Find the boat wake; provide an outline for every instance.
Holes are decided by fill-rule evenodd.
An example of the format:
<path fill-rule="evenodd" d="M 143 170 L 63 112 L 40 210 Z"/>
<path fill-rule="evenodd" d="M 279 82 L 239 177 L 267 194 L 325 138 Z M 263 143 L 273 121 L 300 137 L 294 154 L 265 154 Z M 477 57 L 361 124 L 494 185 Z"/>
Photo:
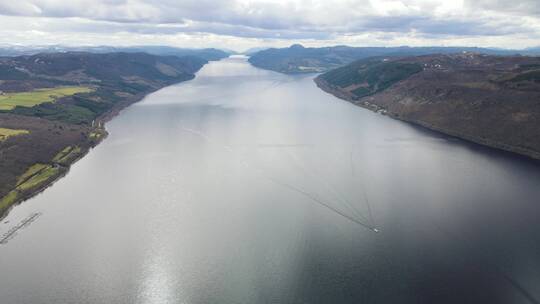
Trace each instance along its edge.
<path fill-rule="evenodd" d="M 43 214 L 39 212 L 35 212 L 37 213 L 33 213 L 22 220 L 16 225 L 12 227 L 5 233 L 0 237 L 0 243 L 1 245 L 6 244 L 13 238 L 16 236 L 19 231 L 27 227 L 33 222 L 40 216 Z"/>

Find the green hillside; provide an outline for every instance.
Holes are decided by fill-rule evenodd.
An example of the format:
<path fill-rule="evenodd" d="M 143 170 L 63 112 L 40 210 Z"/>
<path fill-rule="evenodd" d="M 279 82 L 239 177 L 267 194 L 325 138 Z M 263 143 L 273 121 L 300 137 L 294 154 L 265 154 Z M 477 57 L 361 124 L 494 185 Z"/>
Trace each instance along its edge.
<path fill-rule="evenodd" d="M 351 92 L 359 98 L 377 93 L 389 87 L 395 83 L 405 79 L 416 73 L 422 71 L 422 65 L 415 63 L 389 62 L 379 59 L 368 59 L 357 61 L 351 64 L 328 72 L 320 76 L 324 80 L 330 85 L 346 89 Z"/>

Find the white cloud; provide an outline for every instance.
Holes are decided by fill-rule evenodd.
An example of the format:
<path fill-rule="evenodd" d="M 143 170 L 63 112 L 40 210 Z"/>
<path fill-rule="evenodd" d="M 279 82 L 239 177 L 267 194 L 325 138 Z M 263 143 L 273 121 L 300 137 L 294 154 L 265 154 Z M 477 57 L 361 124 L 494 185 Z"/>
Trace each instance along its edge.
<path fill-rule="evenodd" d="M 18 2 L 12 1 L 0 2 L 0 12 L 10 15 L 39 15 L 42 13 L 41 9 L 37 6 L 27 1 L 23 0 Z"/>
<path fill-rule="evenodd" d="M 0 0 L 0 42 L 43 43 L 69 43 L 110 44 L 112 40 L 106 37 L 117 37 L 116 43 L 131 44 L 146 42 L 157 44 L 165 43 L 184 46 L 190 44 L 207 42 L 238 49 L 240 45 L 252 46 L 262 44 L 284 45 L 299 41 L 308 44 L 325 44 L 355 42 L 364 45 L 388 45 L 421 44 L 429 45 L 458 44 L 507 47 L 522 47 L 540 44 L 540 9 L 535 0 L 511 1 L 483 0 L 324 0 L 155 0 Z"/>

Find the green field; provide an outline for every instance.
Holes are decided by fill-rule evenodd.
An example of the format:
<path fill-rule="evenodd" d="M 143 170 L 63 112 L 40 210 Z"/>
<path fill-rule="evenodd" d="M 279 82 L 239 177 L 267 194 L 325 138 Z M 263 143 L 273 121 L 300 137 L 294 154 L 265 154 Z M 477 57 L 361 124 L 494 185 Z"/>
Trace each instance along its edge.
<path fill-rule="evenodd" d="M 21 130 L 4 128 L 0 128 L 0 141 L 6 140 L 9 137 L 23 134 L 27 134 L 30 132 L 26 130 Z"/>
<path fill-rule="evenodd" d="M 65 148 L 60 152 L 53 158 L 53 162 L 64 165 L 68 165 L 70 161 L 71 161 L 80 155 L 82 150 L 80 147 L 76 146 L 69 146 Z"/>
<path fill-rule="evenodd" d="M 69 96 L 79 93 L 88 93 L 94 91 L 91 88 L 79 86 L 71 86 L 69 87 L 61 87 L 46 89 L 40 89 L 28 92 L 12 93 L 6 93 L 0 96 L 0 110 L 11 110 L 17 106 L 26 107 L 32 107 L 42 103 L 53 102 L 57 99 L 62 97 Z"/>
<path fill-rule="evenodd" d="M 41 186 L 54 177 L 60 172 L 59 168 L 54 167 L 50 166 L 46 166 L 46 167 L 40 170 L 39 172 L 23 182 L 19 185 L 18 185 L 16 189 L 22 191 L 28 190 L 36 187 Z"/>
<path fill-rule="evenodd" d="M 60 152 L 53 158 L 53 162 L 60 162 L 62 158 L 63 158 L 68 154 L 71 152 L 72 148 L 71 146 L 68 146 L 65 148 Z"/>
<path fill-rule="evenodd" d="M 38 163 L 33 165 L 29 168 L 27 170 L 23 175 L 18 178 L 17 182 L 17 186 L 21 184 L 40 171 L 49 166 L 45 164 L 43 164 Z"/>
<path fill-rule="evenodd" d="M 0 199 L 0 213 L 1 213 L 11 206 L 14 202 L 15 203 L 18 197 L 18 192 L 16 191 L 12 191 L 7 194 L 7 195 Z"/>
<path fill-rule="evenodd" d="M 25 193 L 25 191 L 37 188 L 42 186 L 58 175 L 60 173 L 60 169 L 56 167 L 50 165 L 40 164 L 35 164 L 28 169 L 23 175 L 18 178 L 17 184 L 14 190 L 10 191 L 7 195 L 0 199 L 0 214 L 4 211 L 17 201 L 20 195 Z"/>

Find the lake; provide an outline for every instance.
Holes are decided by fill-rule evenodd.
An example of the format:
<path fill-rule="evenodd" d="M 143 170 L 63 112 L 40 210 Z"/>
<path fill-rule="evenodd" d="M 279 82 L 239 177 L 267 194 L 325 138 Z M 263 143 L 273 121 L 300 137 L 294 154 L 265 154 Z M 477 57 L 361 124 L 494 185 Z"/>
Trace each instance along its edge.
<path fill-rule="evenodd" d="M 312 75 L 288 76 L 251 67 L 245 57 L 233 57 L 206 65 L 194 80 L 162 89 L 128 108 L 106 126 L 110 136 L 70 169 L 70 173 L 41 194 L 14 208 L 0 224 L 0 235 L 35 213 L 41 214 L 0 247 L 0 303 L 414 303 L 538 303 L 540 293 L 540 166 L 535 162 L 431 132 L 352 105 L 316 88 Z"/>

